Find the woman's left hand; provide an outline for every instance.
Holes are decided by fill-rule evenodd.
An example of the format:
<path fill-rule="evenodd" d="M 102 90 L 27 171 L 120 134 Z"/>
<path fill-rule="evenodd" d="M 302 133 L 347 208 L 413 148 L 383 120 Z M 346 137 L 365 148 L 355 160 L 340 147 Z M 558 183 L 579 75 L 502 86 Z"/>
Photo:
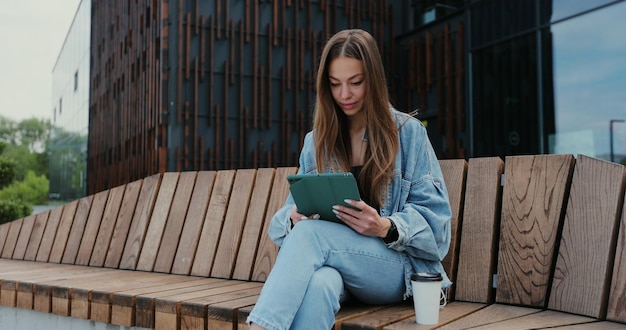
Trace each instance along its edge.
<path fill-rule="evenodd" d="M 341 205 L 337 205 L 333 206 L 333 211 L 336 215 L 338 219 L 342 220 L 346 224 L 357 232 L 363 235 L 370 236 L 385 237 L 391 225 L 390 219 L 380 217 L 377 210 L 373 208 L 363 201 L 345 200 L 346 203 L 361 210 L 356 210 L 352 208 Z"/>

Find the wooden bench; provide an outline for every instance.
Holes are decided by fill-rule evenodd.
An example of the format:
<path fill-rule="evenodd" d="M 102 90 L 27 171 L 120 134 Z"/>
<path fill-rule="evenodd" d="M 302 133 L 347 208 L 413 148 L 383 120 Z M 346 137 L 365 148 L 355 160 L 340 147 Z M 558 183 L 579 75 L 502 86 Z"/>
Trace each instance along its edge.
<path fill-rule="evenodd" d="M 0 226 L 0 306 L 10 307 L 119 325 L 163 329 L 222 329 L 245 328 L 244 323 L 274 262 L 278 249 L 266 235 L 268 222 L 273 214 L 283 203 L 288 193 L 285 175 L 297 172 L 295 168 L 227 170 L 159 174 L 86 197 L 51 210 Z M 584 156 L 560 155 L 509 156 L 504 161 L 496 157 L 440 161 L 448 189 L 453 212 L 451 249 L 443 264 L 455 283 L 448 293 L 449 304 L 440 312 L 440 323 L 436 326 L 416 325 L 411 301 L 395 305 L 370 306 L 353 303 L 344 305 L 336 317 L 335 329 L 455 329 L 471 327 L 506 329 L 562 327 L 588 329 L 626 329 L 626 228 L 624 198 L 626 179 L 624 166 Z"/>

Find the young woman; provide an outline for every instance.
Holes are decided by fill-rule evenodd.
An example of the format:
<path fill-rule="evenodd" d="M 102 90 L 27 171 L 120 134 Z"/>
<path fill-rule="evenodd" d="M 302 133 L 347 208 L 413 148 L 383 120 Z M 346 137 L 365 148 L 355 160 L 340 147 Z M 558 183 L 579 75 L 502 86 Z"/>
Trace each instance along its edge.
<path fill-rule="evenodd" d="M 364 30 L 344 30 L 331 37 L 323 50 L 317 75 L 317 95 L 313 130 L 306 135 L 299 161 L 299 173 L 352 172 L 357 180 L 362 199 L 347 201 L 361 211 L 342 206 L 334 206 L 335 215 L 346 225 L 321 219 L 315 214 L 300 214 L 290 194 L 285 204 L 272 218 L 269 233 L 272 240 L 281 247 L 274 266 L 247 321 L 251 329 L 331 329 L 340 304 L 348 297 L 370 304 L 385 304 L 399 302 L 411 295 L 410 275 L 415 272 L 435 272 L 443 274 L 443 288 L 451 284 L 441 264 L 449 248 L 451 212 L 441 170 L 424 127 L 419 120 L 393 109 L 389 101 L 384 70 L 376 40 Z"/>

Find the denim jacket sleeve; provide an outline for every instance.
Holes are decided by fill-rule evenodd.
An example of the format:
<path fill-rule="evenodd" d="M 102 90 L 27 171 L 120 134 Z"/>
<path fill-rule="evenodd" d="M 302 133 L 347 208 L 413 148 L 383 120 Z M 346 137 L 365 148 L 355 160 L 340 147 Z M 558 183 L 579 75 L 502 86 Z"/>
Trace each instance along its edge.
<path fill-rule="evenodd" d="M 271 220 L 268 235 L 276 245 L 281 246 L 284 239 L 291 229 L 290 213 L 292 207 L 295 203 L 290 192 L 284 205 L 275 213 Z M 309 132 L 305 137 L 305 138 L 302 150 L 300 154 L 299 163 L 298 174 L 305 173 L 311 173 L 316 171 L 315 154 L 313 140 L 313 133 Z M 275 178 L 280 180 L 285 178 Z"/>
<path fill-rule="evenodd" d="M 429 139 L 425 128 L 419 120 L 409 117 L 405 114 L 394 111 L 399 125 L 400 150 L 396 158 L 395 173 L 389 188 L 388 198 L 381 210 L 381 216 L 386 217 L 395 222 L 400 237 L 394 242 L 388 244 L 389 248 L 405 252 L 410 256 L 426 260 L 441 261 L 446 255 L 449 248 L 451 236 L 451 212 L 448 196 L 440 166 Z"/>

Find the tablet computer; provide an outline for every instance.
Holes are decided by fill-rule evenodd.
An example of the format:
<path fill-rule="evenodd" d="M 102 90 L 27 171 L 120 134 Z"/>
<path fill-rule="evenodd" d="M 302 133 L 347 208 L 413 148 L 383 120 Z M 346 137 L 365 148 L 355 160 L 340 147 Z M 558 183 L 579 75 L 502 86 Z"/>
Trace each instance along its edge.
<path fill-rule="evenodd" d="M 287 180 L 290 186 L 290 191 L 298 208 L 298 212 L 304 215 L 320 214 L 320 219 L 343 223 L 341 222 L 332 211 L 332 205 L 338 205 L 351 206 L 343 201 L 346 199 L 361 200 L 355 177 L 349 172 L 341 173 L 300 174 L 287 175 Z"/>

